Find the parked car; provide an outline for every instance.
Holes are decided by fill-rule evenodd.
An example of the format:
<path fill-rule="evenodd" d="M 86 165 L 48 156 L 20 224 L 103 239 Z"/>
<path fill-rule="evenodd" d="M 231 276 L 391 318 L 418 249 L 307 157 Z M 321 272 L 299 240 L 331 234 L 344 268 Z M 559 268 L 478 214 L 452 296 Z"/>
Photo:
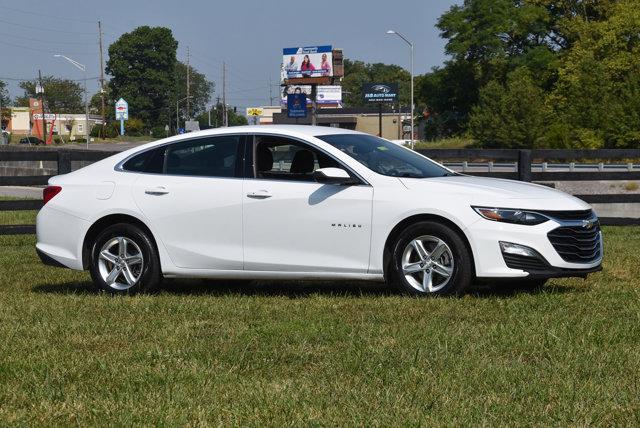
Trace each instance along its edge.
<path fill-rule="evenodd" d="M 34 136 L 26 136 L 28 137 L 24 137 L 19 140 L 19 144 L 36 145 L 44 145 L 45 143 L 44 141 Z"/>
<path fill-rule="evenodd" d="M 474 280 L 507 280 L 517 284 L 541 286 L 547 278 L 572 276 L 583 277 L 602 268 L 602 238 L 597 216 L 587 203 L 545 186 L 507 180 L 476 177 L 456 173 L 409 149 L 363 133 L 328 127 L 294 126 L 248 126 L 201 131 L 157 141 L 120 153 L 71 173 L 51 178 L 43 193 L 45 204 L 37 216 L 37 252 L 44 263 L 76 269 L 88 269 L 98 288 L 114 293 L 129 293 L 156 287 L 163 277 L 182 278 L 384 280 L 414 295 L 461 294 Z"/>

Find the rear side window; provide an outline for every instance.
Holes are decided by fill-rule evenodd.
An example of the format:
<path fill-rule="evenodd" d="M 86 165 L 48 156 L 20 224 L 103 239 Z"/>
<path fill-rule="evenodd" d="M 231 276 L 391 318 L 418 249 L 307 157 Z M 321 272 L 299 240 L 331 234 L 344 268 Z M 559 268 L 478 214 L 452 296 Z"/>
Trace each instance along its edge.
<path fill-rule="evenodd" d="M 219 177 L 236 177 L 236 169 L 241 147 L 242 136 L 231 135 L 190 140 L 173 144 L 168 146 L 166 156 L 166 174 L 176 175 Z"/>
<path fill-rule="evenodd" d="M 149 150 L 134 156 L 123 164 L 122 168 L 127 171 L 148 173 L 163 174 L 164 160 L 166 148 L 165 146 L 150 150 Z"/>
<path fill-rule="evenodd" d="M 134 156 L 122 165 L 123 170 L 134 172 L 175 175 L 215 177 L 238 177 L 239 160 L 243 158 L 238 154 L 242 149 L 243 136 L 231 135 L 196 139 L 183 141 L 149 150 Z"/>

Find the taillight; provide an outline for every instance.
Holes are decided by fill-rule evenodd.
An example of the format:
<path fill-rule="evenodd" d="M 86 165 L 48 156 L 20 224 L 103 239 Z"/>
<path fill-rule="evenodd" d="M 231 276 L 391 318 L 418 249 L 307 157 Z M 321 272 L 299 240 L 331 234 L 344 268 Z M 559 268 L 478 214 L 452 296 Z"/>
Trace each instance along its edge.
<path fill-rule="evenodd" d="M 46 204 L 62 190 L 62 187 L 58 186 L 47 186 L 47 187 L 43 189 L 43 203 Z"/>

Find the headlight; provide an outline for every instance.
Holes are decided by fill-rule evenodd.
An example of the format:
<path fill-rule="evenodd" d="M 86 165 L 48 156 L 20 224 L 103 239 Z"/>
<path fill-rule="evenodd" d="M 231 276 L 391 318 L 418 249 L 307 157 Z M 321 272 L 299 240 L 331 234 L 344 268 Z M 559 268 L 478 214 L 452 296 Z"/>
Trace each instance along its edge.
<path fill-rule="evenodd" d="M 494 221 L 507 223 L 527 225 L 537 225 L 548 221 L 549 219 L 543 215 L 535 212 L 513 209 L 492 208 L 486 207 L 472 207 L 479 215 L 486 219 Z"/>

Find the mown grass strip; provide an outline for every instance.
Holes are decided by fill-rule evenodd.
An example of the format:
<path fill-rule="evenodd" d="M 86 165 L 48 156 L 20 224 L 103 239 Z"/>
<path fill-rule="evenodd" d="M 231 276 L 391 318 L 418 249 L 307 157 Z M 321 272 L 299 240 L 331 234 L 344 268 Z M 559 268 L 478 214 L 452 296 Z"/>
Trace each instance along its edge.
<path fill-rule="evenodd" d="M 34 236 L 0 237 L 0 420 L 2 424 L 55 425 L 616 425 L 640 424 L 640 229 L 631 227 L 605 228 L 605 270 L 586 279 L 553 280 L 541 293 L 513 292 L 509 287 L 478 287 L 460 299 L 414 299 L 399 295 L 378 284 L 261 282 L 246 284 L 210 281 L 168 281 L 158 294 L 115 298 L 91 291 L 87 273 L 41 266 L 34 252 Z"/>

